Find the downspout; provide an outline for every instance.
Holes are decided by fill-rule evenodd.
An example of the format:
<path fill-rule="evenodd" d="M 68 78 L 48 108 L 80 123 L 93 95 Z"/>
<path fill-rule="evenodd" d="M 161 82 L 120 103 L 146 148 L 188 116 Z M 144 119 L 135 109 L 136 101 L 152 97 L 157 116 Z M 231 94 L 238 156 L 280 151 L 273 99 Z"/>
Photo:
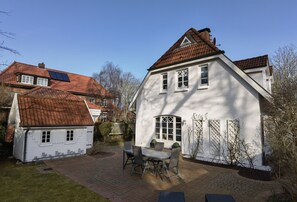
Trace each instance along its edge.
<path fill-rule="evenodd" d="M 26 160 L 27 146 L 27 135 L 30 129 L 31 128 L 28 128 L 25 133 L 24 140 L 24 149 L 23 158 L 23 162 L 27 161 Z"/>

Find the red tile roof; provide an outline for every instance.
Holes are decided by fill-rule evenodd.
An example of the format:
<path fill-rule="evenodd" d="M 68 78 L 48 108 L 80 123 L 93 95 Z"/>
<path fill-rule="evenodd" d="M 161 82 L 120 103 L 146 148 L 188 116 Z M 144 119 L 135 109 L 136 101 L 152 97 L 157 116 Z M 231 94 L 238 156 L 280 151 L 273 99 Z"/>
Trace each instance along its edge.
<path fill-rule="evenodd" d="M 86 126 L 94 124 L 90 114 L 84 101 L 82 100 L 61 99 L 51 98 L 42 98 L 37 96 L 19 95 L 18 98 L 18 102 L 20 117 L 20 126 L 25 127 L 35 127 L 58 126 Z"/>
<path fill-rule="evenodd" d="M 58 90 L 59 89 L 54 89 L 47 87 L 43 87 L 39 86 L 41 87 L 36 87 L 28 92 L 24 93 L 23 95 L 34 97 L 49 98 L 63 99 L 67 100 L 71 100 L 82 101 L 83 99 L 78 96 L 77 96 L 66 91 Z M 102 111 L 108 111 L 106 108 L 102 107 L 88 101 L 86 101 L 86 103 L 90 109 L 98 109 Z"/>
<path fill-rule="evenodd" d="M 23 94 L 24 95 L 33 97 L 50 98 L 62 99 L 71 100 L 81 101 L 82 99 L 79 97 L 68 92 L 56 89 L 53 89 L 48 87 L 44 87 L 38 86 L 40 87 L 35 87 L 35 88 Z"/>
<path fill-rule="evenodd" d="M 92 78 L 90 77 L 72 73 L 62 71 L 48 68 L 40 68 L 36 66 L 18 62 L 13 62 L 10 66 L 0 73 L 0 82 L 4 82 L 4 83 L 17 86 L 34 88 L 35 85 L 28 84 L 24 84 L 17 81 L 17 74 L 23 74 L 37 76 L 46 78 L 50 78 L 49 86 L 53 88 L 61 90 L 70 92 L 76 94 L 86 95 L 93 96 L 99 95 L 105 97 L 114 97 L 109 92 Z M 51 79 L 49 74 L 48 70 L 67 74 L 71 82 L 60 81 Z"/>
<path fill-rule="evenodd" d="M 243 70 L 255 68 L 264 67 L 268 65 L 268 55 L 265 55 L 261 56 L 245 59 L 232 62 L 238 67 Z"/>
<path fill-rule="evenodd" d="M 194 28 L 190 28 L 177 42 L 150 67 L 150 70 L 160 68 L 165 66 L 183 62 L 203 57 L 217 54 L 222 53 L 224 52 L 220 50 L 209 40 L 209 33 L 204 33 L 206 32 L 210 32 L 209 28 L 198 31 Z M 192 43 L 188 45 L 183 47 L 180 46 L 182 42 L 185 37 L 187 37 L 191 42 Z"/>

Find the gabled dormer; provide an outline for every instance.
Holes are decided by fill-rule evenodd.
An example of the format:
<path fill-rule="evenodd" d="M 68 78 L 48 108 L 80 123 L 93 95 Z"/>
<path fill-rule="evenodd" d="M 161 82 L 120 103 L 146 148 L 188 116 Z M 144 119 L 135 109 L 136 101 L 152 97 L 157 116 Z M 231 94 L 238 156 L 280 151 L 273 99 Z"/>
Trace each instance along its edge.
<path fill-rule="evenodd" d="M 192 42 L 185 36 L 183 40 L 180 45 L 180 47 L 184 47 L 190 45 Z"/>

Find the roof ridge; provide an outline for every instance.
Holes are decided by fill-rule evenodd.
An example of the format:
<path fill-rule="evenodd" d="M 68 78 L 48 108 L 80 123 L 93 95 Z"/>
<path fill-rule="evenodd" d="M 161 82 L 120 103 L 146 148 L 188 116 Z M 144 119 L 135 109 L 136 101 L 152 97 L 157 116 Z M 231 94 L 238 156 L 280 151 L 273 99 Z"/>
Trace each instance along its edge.
<path fill-rule="evenodd" d="M 200 33 L 200 32 L 193 28 L 191 28 L 197 36 L 211 48 L 215 51 L 222 51 L 209 41 L 208 41 L 201 36 Z M 210 29 L 208 28 L 205 28 L 201 30 L 205 30 L 208 29 L 210 32 Z"/>

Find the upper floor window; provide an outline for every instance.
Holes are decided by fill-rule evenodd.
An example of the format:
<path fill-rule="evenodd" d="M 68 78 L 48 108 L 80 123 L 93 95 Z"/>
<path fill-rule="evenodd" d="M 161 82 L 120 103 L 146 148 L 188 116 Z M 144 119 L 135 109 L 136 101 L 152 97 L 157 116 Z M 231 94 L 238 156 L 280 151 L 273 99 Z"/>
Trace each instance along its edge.
<path fill-rule="evenodd" d="M 66 141 L 73 141 L 74 139 L 74 131 L 72 130 L 68 130 L 67 133 L 66 137 Z"/>
<path fill-rule="evenodd" d="M 32 76 L 26 75 L 22 75 L 21 79 L 21 83 L 29 84 L 33 84 L 34 82 L 34 77 Z"/>
<path fill-rule="evenodd" d="M 89 98 L 89 100 L 91 103 L 95 103 L 95 98 Z"/>
<path fill-rule="evenodd" d="M 162 91 L 167 91 L 168 85 L 168 77 L 167 73 L 163 73 L 165 74 L 162 74 Z"/>
<path fill-rule="evenodd" d="M 106 108 L 107 104 L 107 99 L 103 99 L 102 104 L 102 106 L 105 106 Z"/>
<path fill-rule="evenodd" d="M 44 78 L 37 77 L 37 83 L 36 84 L 40 86 L 48 86 L 48 79 Z"/>
<path fill-rule="evenodd" d="M 156 117 L 156 121 L 155 130 L 156 139 L 164 140 L 177 141 L 181 141 L 181 117 L 169 116 L 158 116 L 160 117 Z"/>
<path fill-rule="evenodd" d="M 207 65 L 204 65 L 199 67 L 200 69 L 200 80 L 198 88 L 208 88 L 209 84 L 208 70 L 208 66 Z"/>
<path fill-rule="evenodd" d="M 50 131 L 43 131 L 42 134 L 41 142 L 44 143 L 50 143 L 50 138 L 51 140 L 50 135 Z"/>
<path fill-rule="evenodd" d="M 177 71 L 177 79 L 178 89 L 188 88 L 188 69 L 184 69 Z"/>

